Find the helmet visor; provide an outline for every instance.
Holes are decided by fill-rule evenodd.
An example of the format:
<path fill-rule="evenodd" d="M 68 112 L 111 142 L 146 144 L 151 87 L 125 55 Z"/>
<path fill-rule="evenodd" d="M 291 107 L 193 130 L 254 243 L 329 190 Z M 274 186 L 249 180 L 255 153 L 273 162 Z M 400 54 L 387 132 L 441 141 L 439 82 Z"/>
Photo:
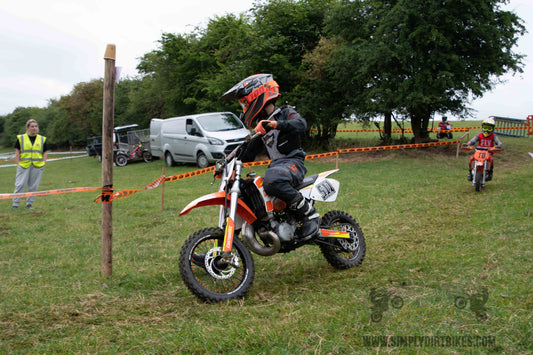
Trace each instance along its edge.
<path fill-rule="evenodd" d="M 244 113 L 243 122 L 245 126 L 249 129 L 251 128 L 252 123 L 254 119 L 261 110 L 263 109 L 264 105 L 264 94 L 259 97 L 250 103 L 251 104 L 246 105 L 246 108 L 243 108 Z M 242 107 L 242 102 L 241 105 Z"/>

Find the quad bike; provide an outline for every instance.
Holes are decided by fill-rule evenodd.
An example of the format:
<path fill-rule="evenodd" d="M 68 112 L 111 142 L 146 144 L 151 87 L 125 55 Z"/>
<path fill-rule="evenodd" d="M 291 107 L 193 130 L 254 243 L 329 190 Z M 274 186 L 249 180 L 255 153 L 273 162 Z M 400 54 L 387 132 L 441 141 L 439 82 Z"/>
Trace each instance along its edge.
<path fill-rule="evenodd" d="M 492 153 L 501 152 L 502 148 L 488 147 L 476 147 L 463 144 L 460 149 L 467 151 L 470 150 L 475 150 L 470 168 L 472 177 L 472 183 L 475 188 L 475 191 L 479 192 L 485 186 L 491 165 L 489 159 Z"/>
<path fill-rule="evenodd" d="M 129 153 L 125 151 L 117 151 L 115 158 L 115 165 L 122 167 L 126 165 L 129 160 L 133 160 L 142 159 L 146 162 L 152 162 L 152 155 L 148 149 L 144 148 L 143 144 L 140 143 Z"/>
<path fill-rule="evenodd" d="M 287 253 L 305 245 L 317 245 L 329 264 L 338 269 L 347 269 L 362 264 L 366 250 L 365 240 L 361 229 L 355 219 L 346 212 L 335 210 L 327 212 L 321 219 L 319 231 L 315 234 L 304 238 L 301 235 L 301 222 L 286 207 L 285 202 L 266 194 L 263 187 L 263 178 L 252 172 L 248 173 L 245 178 L 240 177 L 243 164 L 239 157 L 243 145 L 261 135 L 255 134 L 237 148 L 224 159 L 216 163 L 214 176 L 221 179 L 219 191 L 201 197 L 188 204 L 178 215 L 183 216 L 195 208 L 212 205 L 220 205 L 218 226 L 202 229 L 189 236 L 181 250 L 179 260 L 180 274 L 185 284 L 192 293 L 205 302 L 217 302 L 244 297 L 251 286 L 254 279 L 255 269 L 251 251 L 262 256 L 271 256 L 277 253 Z M 297 188 L 311 204 L 315 201 L 331 202 L 336 200 L 339 188 L 339 182 L 327 177 L 338 170 L 333 170 L 306 177 Z"/>

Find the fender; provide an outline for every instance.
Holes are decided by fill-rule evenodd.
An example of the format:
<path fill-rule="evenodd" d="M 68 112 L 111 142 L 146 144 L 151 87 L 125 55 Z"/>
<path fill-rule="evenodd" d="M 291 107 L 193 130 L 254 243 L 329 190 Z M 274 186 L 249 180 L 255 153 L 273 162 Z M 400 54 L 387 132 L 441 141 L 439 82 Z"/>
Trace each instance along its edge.
<path fill-rule="evenodd" d="M 225 191 L 220 191 L 214 193 L 208 194 L 200 197 L 189 203 L 179 214 L 179 216 L 183 216 L 195 208 L 206 206 L 217 205 L 223 206 L 226 199 Z M 237 214 L 243 218 L 248 224 L 254 223 L 257 219 L 257 218 L 251 209 L 240 199 L 238 199 Z M 229 202 L 232 196 L 228 195 L 228 200 Z"/>

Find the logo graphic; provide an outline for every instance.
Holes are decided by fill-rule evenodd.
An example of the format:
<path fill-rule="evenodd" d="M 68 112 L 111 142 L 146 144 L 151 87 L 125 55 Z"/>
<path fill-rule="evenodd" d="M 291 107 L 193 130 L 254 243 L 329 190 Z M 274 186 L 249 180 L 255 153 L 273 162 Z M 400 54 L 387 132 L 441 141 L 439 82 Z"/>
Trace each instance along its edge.
<path fill-rule="evenodd" d="M 393 294 L 393 293 L 383 289 L 372 288 L 370 291 L 369 296 L 372 303 L 371 310 L 371 320 L 374 322 L 378 322 L 382 319 L 382 315 L 389 310 L 389 300 L 393 308 L 398 309 L 402 308 L 404 303 L 403 299 L 399 296 Z"/>
<path fill-rule="evenodd" d="M 467 295 L 460 295 L 455 297 L 454 305 L 460 309 L 464 309 L 470 300 L 470 310 L 475 314 L 478 321 L 483 322 L 488 319 L 487 309 L 485 305 L 489 297 L 488 291 L 486 287 L 482 287 L 480 291 L 478 292 Z"/>

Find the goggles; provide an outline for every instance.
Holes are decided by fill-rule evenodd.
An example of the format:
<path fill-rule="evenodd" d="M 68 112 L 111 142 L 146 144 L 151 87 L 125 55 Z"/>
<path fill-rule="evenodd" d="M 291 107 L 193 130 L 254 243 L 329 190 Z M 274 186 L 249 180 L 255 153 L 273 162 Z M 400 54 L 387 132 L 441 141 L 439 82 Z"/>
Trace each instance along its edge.
<path fill-rule="evenodd" d="M 482 130 L 485 132 L 493 132 L 494 130 L 494 126 L 490 125 L 482 125 Z"/>

